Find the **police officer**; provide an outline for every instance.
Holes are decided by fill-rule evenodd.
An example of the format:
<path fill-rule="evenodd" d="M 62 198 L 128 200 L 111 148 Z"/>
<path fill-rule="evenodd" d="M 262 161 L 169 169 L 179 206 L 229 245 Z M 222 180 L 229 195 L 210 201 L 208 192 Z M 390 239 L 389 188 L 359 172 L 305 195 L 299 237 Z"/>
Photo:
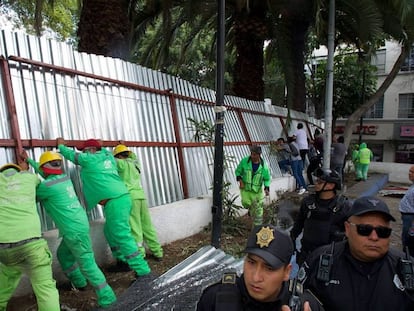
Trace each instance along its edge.
<path fill-rule="evenodd" d="M 289 287 L 288 282 L 292 266 L 290 260 L 294 249 L 291 240 L 288 235 L 271 225 L 260 225 L 254 227 L 248 239 L 245 251 L 246 255 L 243 267 L 243 274 L 238 278 L 235 273 L 228 273 L 224 274 L 222 282 L 217 283 L 210 286 L 205 289 L 197 305 L 197 311 L 204 311 L 259 310 L 268 311 L 291 310 L 288 306 L 291 295 L 289 291 Z M 309 293 L 305 300 L 311 301 L 312 311 L 322 310 Z M 309 310 L 309 302 L 307 302 L 304 310 Z"/>
<path fill-rule="evenodd" d="M 334 241 L 342 240 L 344 237 L 344 222 L 347 216 L 346 212 L 349 207 L 348 200 L 343 196 L 338 196 L 336 191 L 341 189 L 341 182 L 340 177 L 337 172 L 327 169 L 318 168 L 313 172 L 315 187 L 315 193 L 309 195 L 302 200 L 300 210 L 296 218 L 290 234 L 295 246 L 296 239 L 303 230 L 303 235 L 301 241 L 301 247 L 300 252 L 297 256 L 297 263 L 300 265 L 305 260 L 307 255 L 316 248 Z"/>
<path fill-rule="evenodd" d="M 386 204 L 381 200 L 375 197 L 362 197 L 355 200 L 349 213 L 349 217 L 345 223 L 345 227 L 347 240 L 318 248 L 308 258 L 299 272 L 301 280 L 305 287 L 311 290 L 322 302 L 326 310 L 344 311 L 389 310 L 407 311 L 414 310 L 414 280 L 413 269 L 414 259 L 399 251 L 389 249 L 390 237 L 392 230 L 390 226 L 390 221 L 395 221 Z"/>

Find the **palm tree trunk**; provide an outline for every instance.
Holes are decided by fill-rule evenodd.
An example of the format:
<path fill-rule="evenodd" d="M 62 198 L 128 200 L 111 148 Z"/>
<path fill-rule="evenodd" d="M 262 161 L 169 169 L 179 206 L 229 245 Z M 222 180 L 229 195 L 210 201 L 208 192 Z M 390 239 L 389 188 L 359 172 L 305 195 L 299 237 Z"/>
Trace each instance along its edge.
<path fill-rule="evenodd" d="M 253 10 L 248 13 L 245 11 L 236 13 L 234 29 L 235 42 L 237 53 L 236 61 L 234 66 L 233 85 L 233 91 L 237 96 L 253 100 L 261 101 L 264 100 L 264 83 L 263 78 L 264 70 L 263 66 L 264 62 L 263 50 L 264 44 L 264 38 L 266 37 L 267 29 L 265 23 L 265 10 Z"/>
<path fill-rule="evenodd" d="M 128 16 L 128 5 L 129 1 L 125 0 L 83 0 L 83 4 L 80 16 L 77 33 L 79 38 L 78 49 L 80 52 L 84 52 L 129 60 L 129 52 L 130 32 L 131 28 Z"/>
<path fill-rule="evenodd" d="M 313 1 L 307 0 L 291 0 L 282 13 L 281 25 L 286 33 L 284 36 L 285 42 L 279 43 L 288 51 L 280 51 L 279 54 L 288 61 L 284 65 L 284 72 L 286 81 L 287 93 L 287 106 L 291 109 L 299 111 L 306 112 L 306 93 L 304 67 L 304 60 L 308 30 L 311 24 L 312 18 L 312 13 Z"/>

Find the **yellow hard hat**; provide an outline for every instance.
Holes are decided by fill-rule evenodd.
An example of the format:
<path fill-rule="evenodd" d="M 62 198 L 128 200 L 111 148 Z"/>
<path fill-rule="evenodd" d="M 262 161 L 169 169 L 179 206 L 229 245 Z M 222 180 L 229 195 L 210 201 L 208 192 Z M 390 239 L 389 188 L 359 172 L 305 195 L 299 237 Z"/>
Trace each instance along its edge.
<path fill-rule="evenodd" d="M 120 144 L 116 146 L 113 151 L 113 155 L 115 156 L 121 153 L 126 152 L 131 152 L 128 148 L 128 147 L 122 144 Z"/>
<path fill-rule="evenodd" d="M 9 163 L 7 164 L 6 164 L 0 167 L 0 172 L 2 172 L 7 169 L 9 168 L 13 168 L 20 172 L 21 171 L 21 167 L 20 166 L 13 163 Z"/>
<path fill-rule="evenodd" d="M 46 151 L 40 156 L 39 165 L 42 166 L 47 163 L 56 160 L 62 160 L 62 158 L 58 153 L 50 151 Z"/>

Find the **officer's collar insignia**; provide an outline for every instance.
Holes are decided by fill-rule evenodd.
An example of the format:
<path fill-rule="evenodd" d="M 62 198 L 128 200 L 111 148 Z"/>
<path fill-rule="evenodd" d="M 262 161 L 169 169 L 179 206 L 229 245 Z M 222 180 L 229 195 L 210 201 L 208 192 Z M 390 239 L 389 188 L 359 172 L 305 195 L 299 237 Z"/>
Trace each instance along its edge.
<path fill-rule="evenodd" d="M 224 275 L 222 277 L 222 283 L 225 284 L 235 284 L 236 280 L 236 273 L 232 272 L 226 272 L 228 273 L 224 273 Z"/>
<path fill-rule="evenodd" d="M 272 229 L 268 227 L 262 227 L 258 233 L 256 234 L 257 238 L 257 240 L 256 245 L 257 243 L 260 247 L 260 248 L 264 247 L 268 247 L 269 245 L 274 239 L 273 229 Z"/>

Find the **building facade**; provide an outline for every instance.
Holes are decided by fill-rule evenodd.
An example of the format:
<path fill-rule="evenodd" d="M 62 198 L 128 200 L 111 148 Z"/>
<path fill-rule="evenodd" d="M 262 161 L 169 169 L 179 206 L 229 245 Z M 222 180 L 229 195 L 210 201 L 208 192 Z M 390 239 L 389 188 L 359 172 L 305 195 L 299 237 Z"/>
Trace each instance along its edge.
<path fill-rule="evenodd" d="M 361 119 L 361 123 L 354 126 L 351 143 L 365 142 L 373 152 L 375 161 L 383 162 L 414 163 L 414 47 L 413 47 L 399 73 L 385 93 L 381 100 L 372 107 Z M 387 41 L 385 46 L 377 51 L 377 57 L 371 61 L 378 67 L 377 73 L 378 77 L 377 87 L 380 86 L 392 68 L 401 51 L 401 47 L 397 42 Z M 339 119 L 336 121 L 335 134 L 339 135 L 343 132 L 346 119 Z"/>

